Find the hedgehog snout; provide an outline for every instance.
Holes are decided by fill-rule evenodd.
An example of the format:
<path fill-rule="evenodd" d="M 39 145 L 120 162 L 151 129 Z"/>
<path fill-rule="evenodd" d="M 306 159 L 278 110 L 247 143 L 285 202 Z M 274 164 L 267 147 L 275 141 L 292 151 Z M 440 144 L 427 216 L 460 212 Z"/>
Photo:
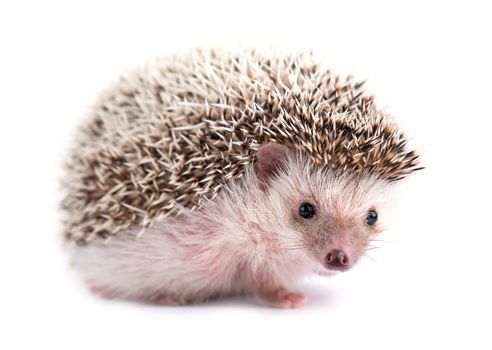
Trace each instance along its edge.
<path fill-rule="evenodd" d="M 326 254 L 325 261 L 325 265 L 328 269 L 342 271 L 346 270 L 350 267 L 351 263 L 351 259 L 349 259 L 348 255 L 342 250 L 338 249 L 334 249 L 330 251 Z"/>
<path fill-rule="evenodd" d="M 327 246 L 324 247 L 323 251 L 325 252 L 321 257 L 323 266 L 328 270 L 341 271 L 345 271 L 349 269 L 355 264 L 358 259 L 359 251 L 358 247 L 359 245 L 356 239 L 351 235 L 345 234 L 333 235 Z"/>

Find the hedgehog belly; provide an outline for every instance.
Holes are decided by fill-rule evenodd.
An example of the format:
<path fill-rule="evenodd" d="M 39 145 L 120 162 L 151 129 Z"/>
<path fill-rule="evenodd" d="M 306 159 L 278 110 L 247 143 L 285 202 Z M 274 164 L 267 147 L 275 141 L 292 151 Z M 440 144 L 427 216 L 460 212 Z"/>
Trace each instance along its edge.
<path fill-rule="evenodd" d="M 167 218 L 147 230 L 144 234 L 137 238 L 139 227 L 129 227 L 106 243 L 100 241 L 77 249 L 73 255 L 74 266 L 81 274 L 92 292 L 104 297 L 127 299 L 155 303 L 181 304 L 206 300 L 211 298 L 240 293 L 245 291 L 245 280 L 238 278 L 239 259 L 225 248 L 217 246 L 213 249 L 209 249 L 219 238 L 209 228 L 206 222 L 188 224 Z M 172 233 L 167 227 L 172 227 Z M 190 236 L 198 238 L 193 240 Z"/>

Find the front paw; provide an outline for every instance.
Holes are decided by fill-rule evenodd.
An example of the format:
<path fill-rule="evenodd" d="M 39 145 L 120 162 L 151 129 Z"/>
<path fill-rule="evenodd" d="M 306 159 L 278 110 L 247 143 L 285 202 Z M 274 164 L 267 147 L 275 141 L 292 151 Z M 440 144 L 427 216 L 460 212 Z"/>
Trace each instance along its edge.
<path fill-rule="evenodd" d="M 273 307 L 280 308 L 299 308 L 303 306 L 307 303 L 307 298 L 304 294 L 291 292 L 283 288 L 279 288 L 272 290 L 266 291 L 262 291 L 258 293 L 258 297 L 269 305 Z"/>

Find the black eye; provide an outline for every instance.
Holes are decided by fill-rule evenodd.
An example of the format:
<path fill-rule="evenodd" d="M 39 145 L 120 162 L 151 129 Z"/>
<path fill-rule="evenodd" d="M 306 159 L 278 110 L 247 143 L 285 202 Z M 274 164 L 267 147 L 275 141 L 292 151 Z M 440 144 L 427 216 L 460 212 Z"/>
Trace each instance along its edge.
<path fill-rule="evenodd" d="M 307 203 L 302 203 L 299 208 L 299 215 L 304 218 L 307 219 L 312 218 L 315 214 L 315 210 L 313 205 L 309 203 L 305 202 Z"/>
<path fill-rule="evenodd" d="M 366 220 L 368 225 L 372 225 L 371 226 L 375 224 L 378 218 L 378 215 L 376 211 L 372 209 L 370 210 L 369 211 Z"/>

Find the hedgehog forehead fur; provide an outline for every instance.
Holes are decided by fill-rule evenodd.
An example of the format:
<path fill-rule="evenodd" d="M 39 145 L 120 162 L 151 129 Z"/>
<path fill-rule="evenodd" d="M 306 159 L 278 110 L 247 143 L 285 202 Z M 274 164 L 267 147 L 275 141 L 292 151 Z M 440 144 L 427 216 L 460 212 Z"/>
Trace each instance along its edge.
<path fill-rule="evenodd" d="M 68 175 L 64 181 L 67 194 L 63 202 L 65 213 L 65 237 L 72 242 L 85 243 L 97 237 L 106 237 L 137 223 L 145 227 L 168 215 L 179 212 L 180 208 L 197 208 L 217 194 L 226 181 L 241 178 L 248 164 L 254 162 L 255 152 L 261 145 L 272 142 L 286 144 L 308 157 L 315 164 L 341 173 L 368 174 L 390 182 L 399 180 L 418 169 L 419 156 L 412 150 L 407 149 L 407 139 L 387 114 L 375 108 L 374 98 L 364 91 L 362 82 L 356 82 L 350 77 L 343 79 L 335 75 L 314 58 L 311 52 L 285 53 L 248 49 L 237 50 L 197 49 L 189 52 L 156 60 L 143 67 L 124 76 L 106 92 L 92 109 L 88 120 L 80 129 L 67 162 Z"/>

